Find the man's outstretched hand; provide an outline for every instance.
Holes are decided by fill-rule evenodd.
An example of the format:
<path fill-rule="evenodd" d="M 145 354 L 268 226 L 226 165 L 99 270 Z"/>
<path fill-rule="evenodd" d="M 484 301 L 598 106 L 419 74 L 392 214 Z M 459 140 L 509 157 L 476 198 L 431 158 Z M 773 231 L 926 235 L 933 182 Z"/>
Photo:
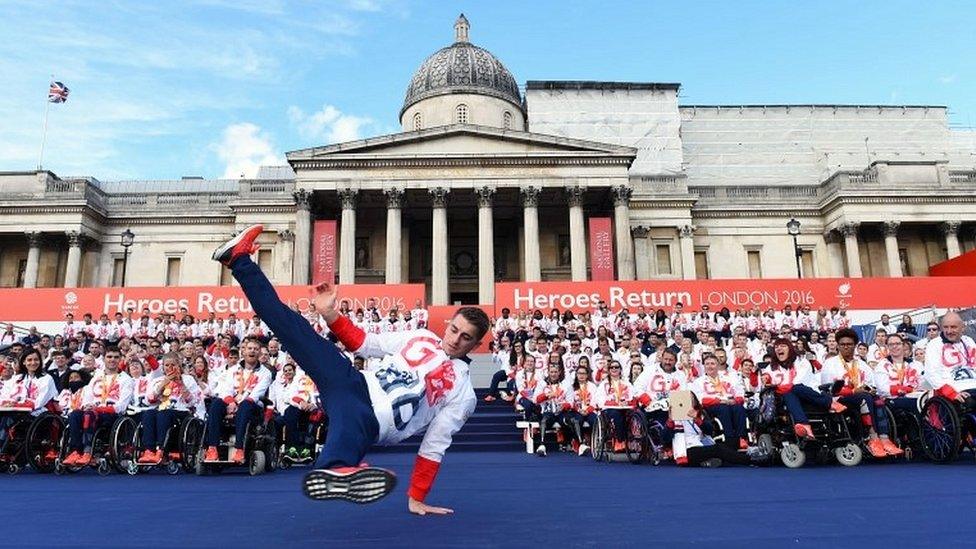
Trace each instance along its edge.
<path fill-rule="evenodd" d="M 430 506 L 412 498 L 408 498 L 408 508 L 411 513 L 423 516 L 428 514 L 441 515 L 453 514 L 454 512 L 452 509 L 440 507 Z"/>
<path fill-rule="evenodd" d="M 311 292 L 312 296 L 312 301 L 315 306 L 317 311 L 324 317 L 327 323 L 331 324 L 338 316 L 338 312 L 336 308 L 337 294 L 336 287 L 332 283 L 326 282 L 322 282 L 312 288 Z"/>

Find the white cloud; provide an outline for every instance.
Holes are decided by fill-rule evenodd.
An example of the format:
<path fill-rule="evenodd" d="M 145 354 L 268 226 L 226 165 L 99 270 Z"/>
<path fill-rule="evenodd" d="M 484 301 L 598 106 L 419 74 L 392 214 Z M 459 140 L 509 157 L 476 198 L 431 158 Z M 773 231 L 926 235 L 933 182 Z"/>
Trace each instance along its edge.
<path fill-rule="evenodd" d="M 938 77 L 938 81 L 943 84 L 951 84 L 957 82 L 958 74 L 951 74 L 949 75 L 945 75 Z"/>
<path fill-rule="evenodd" d="M 301 137 L 332 143 L 336 143 L 356 140 L 362 138 L 362 128 L 374 125 L 373 119 L 343 113 L 333 105 L 325 104 L 322 109 L 309 115 L 297 106 L 289 106 L 287 113 L 290 121 L 298 130 Z"/>
<path fill-rule="evenodd" d="M 224 163 L 225 167 L 222 178 L 254 177 L 258 168 L 263 165 L 276 165 L 284 163 L 283 155 L 277 153 L 270 136 L 253 123 L 236 123 L 228 126 L 224 129 L 221 140 L 212 146 L 219 159 Z"/>

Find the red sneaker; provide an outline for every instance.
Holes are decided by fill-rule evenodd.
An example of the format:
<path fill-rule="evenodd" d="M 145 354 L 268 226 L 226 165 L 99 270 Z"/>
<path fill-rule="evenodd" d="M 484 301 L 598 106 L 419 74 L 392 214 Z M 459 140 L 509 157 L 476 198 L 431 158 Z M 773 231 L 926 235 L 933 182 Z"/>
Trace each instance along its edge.
<path fill-rule="evenodd" d="M 359 466 L 355 467 L 341 467 L 329 469 L 316 469 L 306 475 L 303 484 L 303 491 L 306 496 L 315 500 L 339 499 L 362 504 L 370 503 L 380 499 L 392 492 L 396 484 L 396 475 L 391 471 L 382 468 Z"/>
<path fill-rule="evenodd" d="M 835 413 L 842 413 L 848 408 L 844 405 L 835 400 L 833 400 L 830 406 L 830 410 Z"/>
<path fill-rule="evenodd" d="M 72 463 L 72 465 L 79 466 L 86 466 L 91 462 L 92 458 L 92 453 L 84 453 Z"/>
<path fill-rule="evenodd" d="M 231 457 L 231 461 L 237 464 L 243 464 L 245 461 L 245 454 L 243 449 L 237 449 L 235 448 Z"/>
<path fill-rule="evenodd" d="M 881 440 L 877 438 L 868 441 L 867 446 L 869 451 L 873 457 L 878 458 L 883 458 L 888 456 L 887 452 L 886 452 Z"/>
<path fill-rule="evenodd" d="M 254 241 L 263 231 L 263 225 L 257 224 L 246 228 L 236 236 L 219 247 L 213 253 L 212 258 L 217 261 L 229 267 L 232 262 L 239 257 L 253 254 L 259 247 Z"/>
<path fill-rule="evenodd" d="M 885 438 L 881 438 L 881 443 L 886 453 L 891 456 L 899 456 L 904 454 L 904 450 L 900 449 L 892 440 Z"/>
<path fill-rule="evenodd" d="M 143 464 L 153 464 L 157 463 L 157 462 L 154 450 L 145 449 L 140 455 L 136 463 Z"/>
<path fill-rule="evenodd" d="M 814 434 L 810 425 L 806 424 L 801 424 L 799 423 L 794 425 L 794 431 L 797 436 L 801 438 L 812 440 L 815 438 Z"/>
<path fill-rule="evenodd" d="M 210 462 L 219 461 L 219 457 L 218 452 L 216 447 L 212 446 L 206 449 L 205 454 L 203 460 L 205 462 Z"/>
<path fill-rule="evenodd" d="M 613 445 L 614 451 L 615 452 L 621 452 L 625 450 L 626 448 L 626 443 L 622 441 L 614 441 Z"/>
<path fill-rule="evenodd" d="M 747 450 L 749 446 L 748 447 L 748 442 L 744 439 L 740 439 L 739 442 L 739 449 L 742 450 Z"/>
<path fill-rule="evenodd" d="M 494 396 L 490 395 L 486 395 L 483 400 L 485 402 L 486 402 L 490 403 L 495 401 L 496 399 Z"/>
<path fill-rule="evenodd" d="M 83 456 L 77 451 L 73 451 L 62 461 L 62 465 L 71 466 L 75 465 L 78 460 Z"/>

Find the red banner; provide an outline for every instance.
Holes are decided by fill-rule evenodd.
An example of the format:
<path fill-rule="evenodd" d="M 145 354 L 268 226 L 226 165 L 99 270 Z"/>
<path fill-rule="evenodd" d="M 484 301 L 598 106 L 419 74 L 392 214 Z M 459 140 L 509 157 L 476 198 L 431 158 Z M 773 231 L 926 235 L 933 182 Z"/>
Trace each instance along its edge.
<path fill-rule="evenodd" d="M 335 283 L 336 235 L 336 220 L 317 220 L 314 224 L 312 247 L 312 284 L 316 285 L 324 281 Z"/>
<path fill-rule="evenodd" d="M 976 275 L 976 249 L 953 258 L 939 263 L 930 267 L 928 275 L 941 277 L 946 276 L 972 276 Z"/>
<path fill-rule="evenodd" d="M 589 223 L 591 281 L 609 281 L 614 279 L 614 254 L 613 235 L 611 225 L 611 219 L 607 217 L 590 217 Z"/>
<path fill-rule="evenodd" d="M 854 310 L 905 310 L 922 307 L 968 307 L 976 304 L 976 277 L 917 277 L 913 278 L 790 279 L 679 280 L 669 281 L 500 283 L 495 286 L 496 312 L 507 306 L 511 311 L 540 309 L 547 313 L 554 308 L 578 312 L 594 310 L 602 299 L 612 311 L 626 307 L 633 313 L 640 305 L 649 311 L 661 308 L 669 311 L 679 301 L 686 310 L 695 310 L 707 303 L 713 312 L 727 306 L 730 310 L 790 306 L 808 305 L 813 309 L 838 306 Z"/>
<path fill-rule="evenodd" d="M 103 313 L 112 316 L 117 312 L 125 313 L 130 307 L 138 317 L 146 307 L 153 316 L 160 313 L 177 314 L 185 307 L 191 315 L 207 317 L 211 311 L 221 318 L 233 314 L 250 316 L 254 312 L 239 286 L 221 286 L 217 287 L 161 287 L 42 289 L 0 289 L 0 321 L 59 321 L 70 312 L 78 318 L 87 312 L 97 317 Z M 384 312 L 395 306 L 401 310 L 414 308 L 417 299 L 424 300 L 426 288 L 421 284 L 382 285 L 364 285 L 338 286 L 339 301 L 348 301 L 353 310 L 367 306 L 370 299 Z M 303 310 L 308 308 L 311 289 L 307 286 L 281 286 L 275 288 L 282 300 Z"/>

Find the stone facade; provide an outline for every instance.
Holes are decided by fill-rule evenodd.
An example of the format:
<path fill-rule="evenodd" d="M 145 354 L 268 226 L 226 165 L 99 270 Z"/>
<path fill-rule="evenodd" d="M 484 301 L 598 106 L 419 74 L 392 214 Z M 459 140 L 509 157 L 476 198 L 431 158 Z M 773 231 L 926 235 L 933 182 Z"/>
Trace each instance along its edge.
<path fill-rule="evenodd" d="M 318 219 L 339 220 L 338 280 L 342 283 L 425 283 L 433 303 L 491 303 L 495 281 L 588 280 L 587 218 L 596 216 L 614 219 L 617 276 L 622 279 L 797 277 L 793 243 L 785 228 L 790 217 L 799 220 L 802 276 L 924 276 L 931 265 L 976 247 L 976 140 L 970 132 L 949 129 L 945 107 L 806 105 L 701 106 L 679 104 L 679 84 L 529 80 L 523 96 L 507 82 L 511 76 L 489 52 L 468 44 L 468 21 L 457 21 L 455 44 L 433 55 L 413 77 L 401 113 L 402 133 L 289 152 L 288 167 L 263 170 L 256 180 L 101 182 L 94 178 L 65 179 L 47 172 L 0 172 L 0 286 L 102 286 L 122 284 L 120 232 L 128 228 L 137 236 L 129 251 L 126 285 L 211 285 L 232 283 L 228 273 L 208 258 L 214 247 L 243 227 L 260 221 L 266 228 L 259 260 L 276 284 L 308 283 L 313 222 Z M 489 72 L 473 72 L 469 62 L 476 58 Z"/>

